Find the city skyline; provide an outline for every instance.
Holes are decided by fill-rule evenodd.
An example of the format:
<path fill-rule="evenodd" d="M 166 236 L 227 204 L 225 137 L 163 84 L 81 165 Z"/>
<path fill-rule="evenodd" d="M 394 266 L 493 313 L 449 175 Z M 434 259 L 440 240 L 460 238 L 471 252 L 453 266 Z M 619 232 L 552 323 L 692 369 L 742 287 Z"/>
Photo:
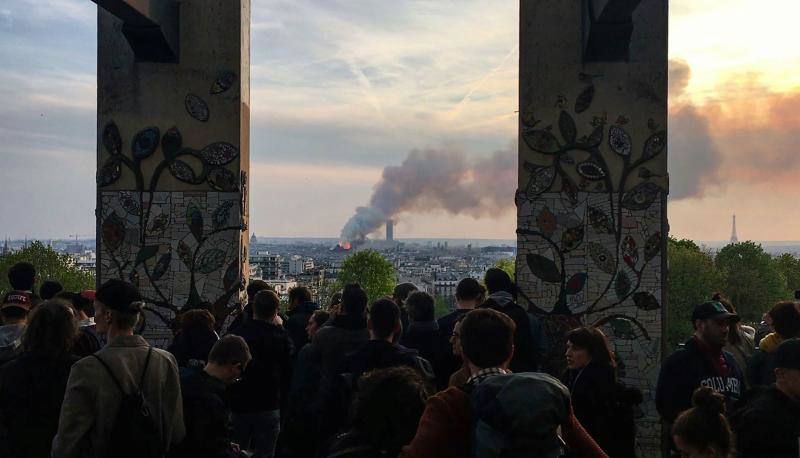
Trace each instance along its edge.
<path fill-rule="evenodd" d="M 413 149 L 430 149 L 484 159 L 499 150 L 504 157 L 515 157 L 517 94 L 517 1 L 450 3 L 406 1 L 379 7 L 366 1 L 324 3 L 254 0 L 252 32 L 251 225 L 262 236 L 336 236 L 356 207 L 366 204 L 385 166 L 401 164 Z M 670 219 L 672 235 L 700 240 L 728 240 L 731 214 L 735 207 L 740 240 L 792 240 L 800 238 L 800 218 L 795 214 L 791 199 L 800 162 L 793 155 L 800 118 L 795 107 L 800 79 L 800 51 L 773 45 L 790 40 L 791 19 L 800 7 L 789 0 L 713 2 L 709 0 L 676 0 L 671 2 Z M 31 5 L 15 3 L 0 7 L 0 58 L 9 63 L 0 73 L 0 94 L 6 102 L 0 109 L 1 154 L 7 162 L 0 172 L 0 214 L 4 214 L 0 235 L 49 239 L 94 232 L 96 5 L 82 0 L 44 0 Z M 517 220 L 512 201 L 516 183 L 505 180 L 496 185 L 508 190 L 508 206 L 485 218 L 426 211 L 424 201 L 397 217 L 395 238 L 513 238 Z"/>

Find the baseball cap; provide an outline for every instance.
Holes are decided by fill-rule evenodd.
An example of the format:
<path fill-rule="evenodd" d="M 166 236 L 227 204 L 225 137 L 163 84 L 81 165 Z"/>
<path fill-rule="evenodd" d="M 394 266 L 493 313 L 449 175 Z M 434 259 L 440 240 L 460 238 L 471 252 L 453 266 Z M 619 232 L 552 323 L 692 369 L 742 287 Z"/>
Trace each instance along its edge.
<path fill-rule="evenodd" d="M 26 311 L 30 311 L 32 303 L 31 300 L 31 294 L 25 291 L 14 290 L 9 292 L 4 296 L 0 309 L 4 309 L 13 307 L 20 308 Z"/>
<path fill-rule="evenodd" d="M 780 344 L 777 348 L 774 355 L 774 368 L 800 369 L 800 339 L 796 338 L 789 339 Z"/>
<path fill-rule="evenodd" d="M 718 301 L 708 301 L 695 306 L 692 316 L 692 322 L 699 319 L 719 318 L 717 317 L 727 318 L 733 321 L 739 321 L 739 316 L 728 312 L 724 306 Z"/>

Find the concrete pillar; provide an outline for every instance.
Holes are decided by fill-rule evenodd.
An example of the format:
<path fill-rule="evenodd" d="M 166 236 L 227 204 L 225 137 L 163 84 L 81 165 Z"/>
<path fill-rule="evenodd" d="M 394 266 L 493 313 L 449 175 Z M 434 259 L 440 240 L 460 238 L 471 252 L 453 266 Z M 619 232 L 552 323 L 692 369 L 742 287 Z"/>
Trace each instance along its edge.
<path fill-rule="evenodd" d="M 597 326 L 608 336 L 617 355 L 622 382 L 642 389 L 644 418 L 637 420 L 641 456 L 657 456 L 660 448 L 660 424 L 654 404 L 655 385 L 661 360 L 666 297 L 667 179 L 667 0 L 585 0 L 581 1 L 529 0 L 520 1 L 519 160 L 517 279 L 525 302 L 541 317 L 550 346 L 547 369 L 556 374 L 564 370 L 564 332 L 581 325 Z"/>
<path fill-rule="evenodd" d="M 173 4 L 178 9 L 177 62 L 164 62 L 176 40 L 161 40 L 156 44 L 169 52 L 148 53 L 147 38 L 162 34 L 137 31 L 119 12 L 119 1 L 98 0 L 98 10 L 97 195 L 98 284 L 115 277 L 136 283 L 148 301 L 145 335 L 161 346 L 172 337 L 168 327 L 176 315 L 188 309 L 205 308 L 223 322 L 242 292 L 242 280 L 247 278 L 249 135 L 249 54 L 250 0 L 189 0 Z M 161 28 L 174 30 L 167 13 Z M 150 0 L 159 7 L 174 2 Z M 148 0 L 137 0 L 131 4 L 144 11 L 140 4 Z"/>

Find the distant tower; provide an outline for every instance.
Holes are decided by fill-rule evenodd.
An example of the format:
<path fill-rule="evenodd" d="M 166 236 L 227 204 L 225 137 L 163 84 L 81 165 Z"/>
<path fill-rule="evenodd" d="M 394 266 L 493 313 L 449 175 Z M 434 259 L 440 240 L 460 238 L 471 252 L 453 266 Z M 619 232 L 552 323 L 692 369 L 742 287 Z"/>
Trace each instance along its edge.
<path fill-rule="evenodd" d="M 393 220 L 389 219 L 387 219 L 385 225 L 386 223 L 386 241 L 388 242 L 392 242 L 393 240 Z"/>
<path fill-rule="evenodd" d="M 9 241 L 7 236 L 2 250 L 2 255 L 4 256 L 10 254 Z"/>
<path fill-rule="evenodd" d="M 250 239 L 250 243 L 251 245 L 255 245 L 259 242 L 257 242 L 257 238 L 255 234 L 253 234 Z"/>
<path fill-rule="evenodd" d="M 736 230 L 736 218 L 735 213 L 732 217 L 732 231 L 730 243 L 734 244 L 738 243 L 737 231 Z"/>

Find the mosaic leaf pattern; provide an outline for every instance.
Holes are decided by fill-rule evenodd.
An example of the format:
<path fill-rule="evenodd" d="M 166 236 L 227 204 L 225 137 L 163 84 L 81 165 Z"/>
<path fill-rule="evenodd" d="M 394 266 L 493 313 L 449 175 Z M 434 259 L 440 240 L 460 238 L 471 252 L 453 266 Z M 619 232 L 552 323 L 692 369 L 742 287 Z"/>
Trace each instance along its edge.
<path fill-rule="evenodd" d="M 161 279 L 169 269 L 170 264 L 172 259 L 171 253 L 167 253 L 162 255 L 155 265 L 151 274 L 151 278 L 153 281 L 157 281 Z"/>
<path fill-rule="evenodd" d="M 595 93 L 595 85 L 589 85 L 580 93 L 576 100 L 575 105 L 575 113 L 581 113 L 585 111 L 590 107 L 594 97 Z"/>
<path fill-rule="evenodd" d="M 583 177 L 589 180 L 600 180 L 605 177 L 605 173 L 601 167 L 596 163 L 590 160 L 578 164 L 576 168 L 578 173 Z"/>
<path fill-rule="evenodd" d="M 609 146 L 615 153 L 624 156 L 630 156 L 632 148 L 632 143 L 630 135 L 620 126 L 612 125 L 609 129 L 609 136 L 608 140 Z"/>
<path fill-rule="evenodd" d="M 577 273 L 570 278 L 567 282 L 565 288 L 566 294 L 573 295 L 578 293 L 582 291 L 586 283 L 588 278 L 588 274 L 584 273 Z"/>
<path fill-rule="evenodd" d="M 186 95 L 184 102 L 187 113 L 193 118 L 202 122 L 206 122 L 209 120 L 210 114 L 207 103 L 197 95 L 190 93 Z"/>
<path fill-rule="evenodd" d="M 591 259 L 598 268 L 605 273 L 613 275 L 615 272 L 615 265 L 612 253 L 602 245 L 596 242 L 589 242 L 587 245 L 587 250 Z"/>
<path fill-rule="evenodd" d="M 232 87 L 237 78 L 236 74 L 232 72 L 222 72 L 217 78 L 212 85 L 209 92 L 213 95 L 220 94 L 225 92 Z"/>
<path fill-rule="evenodd" d="M 586 139 L 586 147 L 591 148 L 595 148 L 601 144 L 603 140 L 604 136 L 604 125 L 598 125 Z"/>
<path fill-rule="evenodd" d="M 203 148 L 199 153 L 203 160 L 207 163 L 214 166 L 224 166 L 236 159 L 239 155 L 239 151 L 237 147 L 227 142 L 215 142 Z"/>
<path fill-rule="evenodd" d="M 238 181 L 236 176 L 229 170 L 225 168 L 213 168 L 208 174 L 207 180 L 210 186 L 217 191 L 226 192 L 234 192 L 238 191 Z"/>
<path fill-rule="evenodd" d="M 634 239 L 628 234 L 623 240 L 621 244 L 622 256 L 624 261 L 630 268 L 634 269 L 639 259 L 637 245 Z"/>
<path fill-rule="evenodd" d="M 562 233 L 561 246 L 562 251 L 567 252 L 571 251 L 579 247 L 583 240 L 584 236 L 584 227 L 581 225 L 566 230 Z"/>
<path fill-rule="evenodd" d="M 183 182 L 193 184 L 197 184 L 198 179 L 194 171 L 189 164 L 179 159 L 175 159 L 170 163 L 169 168 L 170 173 L 178 180 Z"/>
<path fill-rule="evenodd" d="M 182 136 L 180 132 L 176 127 L 172 127 L 166 132 L 162 138 L 161 142 L 163 153 L 164 151 L 165 156 L 169 157 L 173 156 L 178 153 L 182 146 Z"/>
<path fill-rule="evenodd" d="M 646 182 L 638 185 L 624 194 L 622 201 L 622 207 L 631 210 L 638 211 L 645 210 L 650 207 L 655 200 L 659 197 L 661 190 L 657 185 L 653 183 Z"/>
<path fill-rule="evenodd" d="M 121 168 L 120 161 L 114 157 L 112 157 L 97 171 L 96 180 L 98 187 L 103 187 L 111 185 L 121 177 Z"/>
<path fill-rule="evenodd" d="M 130 192 L 121 192 L 119 196 L 120 202 L 123 208 L 130 214 L 139 216 L 141 213 L 141 207 L 139 203 Z"/>
<path fill-rule="evenodd" d="M 193 201 L 187 208 L 186 221 L 190 231 L 197 241 L 203 240 L 203 226 L 204 225 L 203 216 L 201 211 Z"/>
<path fill-rule="evenodd" d="M 534 151 L 546 154 L 552 154 L 556 153 L 560 150 L 560 146 L 555 136 L 548 130 L 526 129 L 528 130 L 523 130 L 522 136 L 526 144 Z"/>
<path fill-rule="evenodd" d="M 537 217 L 537 226 L 540 232 L 542 232 L 546 237 L 551 237 L 556 228 L 556 220 L 555 215 L 551 212 L 549 208 L 544 207 Z"/>
<path fill-rule="evenodd" d="M 589 222 L 597 234 L 614 234 L 614 229 L 611 217 L 603 211 L 593 207 L 588 207 L 588 216 Z"/>
<path fill-rule="evenodd" d="M 526 192 L 527 198 L 532 199 L 546 191 L 551 187 L 555 177 L 555 167 L 544 167 L 536 166 L 527 162 L 525 165 L 526 170 L 532 171 L 531 173 Z"/>
<path fill-rule="evenodd" d="M 560 114 L 558 123 L 560 132 L 562 137 L 567 144 L 574 143 L 577 135 L 577 128 L 575 122 L 569 113 L 563 110 L 562 110 Z"/>
<path fill-rule="evenodd" d="M 238 260 L 233 260 L 229 265 L 223 277 L 223 286 L 225 290 L 229 290 L 235 285 L 239 278 L 239 274 L 240 268 Z"/>
<path fill-rule="evenodd" d="M 526 257 L 527 263 L 532 273 L 544 282 L 553 283 L 559 283 L 561 280 L 561 274 L 554 261 L 538 254 L 528 254 Z"/>
<path fill-rule="evenodd" d="M 118 126 L 111 120 L 104 128 L 102 134 L 102 144 L 107 152 L 112 155 L 117 155 L 121 153 L 122 149 L 122 140 Z"/>
<path fill-rule="evenodd" d="M 169 215 L 163 213 L 154 217 L 148 231 L 150 235 L 157 235 L 163 233 L 169 224 Z"/>
<path fill-rule="evenodd" d="M 620 317 L 616 317 L 608 322 L 615 338 L 626 340 L 636 340 L 637 338 L 635 327 L 632 322 L 628 319 Z"/>
<path fill-rule="evenodd" d="M 159 144 L 160 134 L 158 127 L 148 127 L 138 132 L 134 137 L 132 141 L 132 154 L 134 159 L 139 160 L 145 159 L 152 155 L 156 150 Z"/>
<path fill-rule="evenodd" d="M 667 143 L 667 132 L 662 130 L 653 134 L 646 140 L 643 149 L 642 158 L 649 159 L 654 157 L 661 153 L 665 147 Z"/>
<path fill-rule="evenodd" d="M 633 299 L 636 307 L 642 310 L 649 311 L 660 309 L 660 305 L 657 299 L 652 293 L 648 292 L 641 291 L 633 294 Z"/>
<path fill-rule="evenodd" d="M 156 256 L 160 246 L 154 245 L 152 246 L 145 246 L 141 248 L 137 254 L 136 259 L 133 266 L 137 266 Z"/>
<path fill-rule="evenodd" d="M 657 255 L 659 254 L 661 247 L 661 232 L 657 232 L 648 237 L 646 241 L 644 251 L 645 256 L 645 260 L 649 262 L 651 260 Z"/>
<path fill-rule="evenodd" d="M 102 223 L 101 228 L 103 242 L 110 251 L 113 252 L 117 250 L 124 240 L 126 231 L 123 220 L 115 213 L 111 213 Z"/>
<path fill-rule="evenodd" d="M 200 256 L 197 262 L 196 269 L 199 273 L 208 274 L 222 267 L 225 262 L 225 252 L 222 250 L 217 248 L 213 248 L 203 252 Z"/>
<path fill-rule="evenodd" d="M 230 218 L 230 213 L 231 209 L 236 202 L 229 200 L 222 203 L 217 207 L 213 213 L 212 218 L 212 226 L 214 229 L 218 229 L 227 225 Z"/>
<path fill-rule="evenodd" d="M 615 284 L 615 291 L 617 298 L 621 300 L 629 294 L 632 286 L 631 280 L 625 271 L 620 270 L 616 275 Z"/>
<path fill-rule="evenodd" d="M 578 204 L 578 188 L 572 180 L 566 173 L 561 173 L 561 192 L 565 194 L 570 204 L 574 206 Z"/>
<path fill-rule="evenodd" d="M 184 264 L 190 271 L 193 267 L 192 259 L 193 257 L 192 251 L 188 245 L 182 240 L 178 244 L 177 249 L 177 253 L 179 258 Z"/>

